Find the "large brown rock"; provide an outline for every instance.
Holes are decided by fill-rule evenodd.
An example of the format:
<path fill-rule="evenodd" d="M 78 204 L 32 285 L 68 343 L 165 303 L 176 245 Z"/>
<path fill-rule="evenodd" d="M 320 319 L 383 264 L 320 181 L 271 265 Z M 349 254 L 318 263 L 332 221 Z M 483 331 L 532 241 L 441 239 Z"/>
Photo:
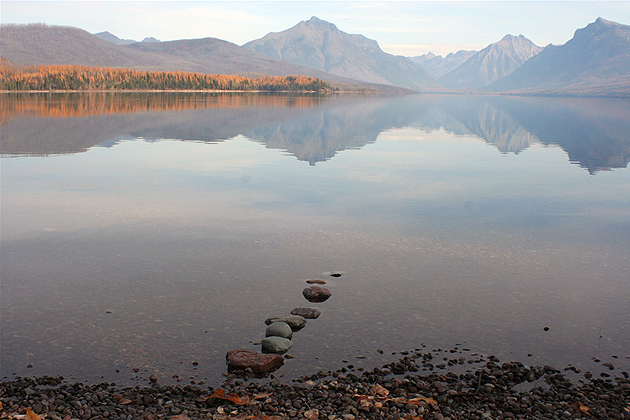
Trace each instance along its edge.
<path fill-rule="evenodd" d="M 243 370 L 250 368 L 254 373 L 263 374 L 273 371 L 283 365 L 285 359 L 281 356 L 276 354 L 261 354 L 253 351 L 242 349 L 235 349 L 227 352 L 226 359 L 229 371 L 236 370 Z"/>
<path fill-rule="evenodd" d="M 327 300 L 331 296 L 331 292 L 327 289 L 322 287 L 314 286 L 310 286 L 312 287 L 305 288 L 302 293 L 305 298 L 310 302 L 323 302 Z"/>

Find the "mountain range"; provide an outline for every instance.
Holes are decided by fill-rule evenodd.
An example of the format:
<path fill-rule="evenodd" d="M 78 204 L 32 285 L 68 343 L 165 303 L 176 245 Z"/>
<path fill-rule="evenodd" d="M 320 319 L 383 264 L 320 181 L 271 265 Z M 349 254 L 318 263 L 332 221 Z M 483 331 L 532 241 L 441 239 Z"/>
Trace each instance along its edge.
<path fill-rule="evenodd" d="M 472 91 L 536 94 L 630 96 L 630 26 L 624 25 L 599 18 L 584 28 L 576 30 L 574 37 L 563 45 L 539 47 L 522 35 L 509 35 L 479 51 L 461 51 L 442 57 L 431 54 L 415 57 L 404 57 L 385 53 L 376 42 L 361 35 L 344 33 L 331 23 L 313 17 L 284 31 L 272 33 L 241 46 L 215 38 L 204 38 L 161 42 L 154 38 L 146 38 L 141 42 L 121 39 L 108 32 L 91 34 L 81 29 L 38 24 L 18 25 L 2 25 L 0 43 L 2 58 L 19 65 L 62 64 L 119 67 L 147 70 L 188 71 L 212 74 L 237 74 L 247 76 L 303 74 L 323 79 L 337 89 L 388 92 L 449 92 Z"/>
<path fill-rule="evenodd" d="M 376 41 L 367 38 L 362 35 L 348 34 L 338 29 L 334 24 L 313 17 L 309 20 L 301 22 L 291 28 L 279 33 L 271 33 L 260 39 L 245 43 L 244 47 L 256 52 L 297 64 L 325 71 L 336 75 L 368 82 L 405 87 L 414 90 L 425 90 L 429 88 L 438 88 L 436 81 L 417 63 L 406 57 L 396 56 L 383 52 Z"/>
<path fill-rule="evenodd" d="M 440 77 L 438 81 L 442 86 L 458 89 L 479 89 L 510 74 L 530 58 L 541 52 L 543 48 L 535 45 L 533 42 L 521 35 L 517 37 L 511 35 L 506 35 L 499 42 L 491 44 L 473 55 L 453 70 Z"/>

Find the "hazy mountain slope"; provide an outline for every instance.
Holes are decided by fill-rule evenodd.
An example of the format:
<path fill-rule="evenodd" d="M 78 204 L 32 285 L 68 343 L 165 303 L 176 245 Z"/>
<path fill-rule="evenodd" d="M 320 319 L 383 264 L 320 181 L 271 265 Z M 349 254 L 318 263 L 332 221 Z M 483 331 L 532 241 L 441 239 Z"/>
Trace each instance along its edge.
<path fill-rule="evenodd" d="M 608 89 L 612 94 L 616 91 L 630 93 L 630 27 L 598 18 L 595 22 L 576 31 L 573 38 L 562 46 L 550 46 L 507 77 L 489 86 L 488 90 L 499 91 L 550 91 L 578 93 L 582 90 L 593 93 L 597 91 L 604 92 Z"/>
<path fill-rule="evenodd" d="M 388 84 L 418 90 L 434 89 L 438 87 L 435 81 L 420 65 L 405 57 L 388 54 L 382 51 L 377 42 L 360 35 L 348 34 L 339 30 L 334 24 L 313 17 L 309 20 L 301 22 L 289 29 L 278 33 L 270 33 L 264 37 L 245 44 L 245 48 L 276 58 L 341 76 L 373 83 Z"/>
<path fill-rule="evenodd" d="M 452 71 L 467 60 L 477 52 L 473 50 L 461 50 L 455 53 L 450 53 L 445 57 L 431 53 L 421 55 L 421 56 L 410 57 L 411 60 L 421 65 L 433 78 L 437 79 L 446 74 Z"/>
<path fill-rule="evenodd" d="M 137 41 L 130 39 L 121 39 L 116 36 L 108 31 L 104 31 L 104 32 L 95 33 L 94 35 L 106 41 L 107 41 L 116 45 L 127 45 L 132 44 L 137 42 Z"/>
<path fill-rule="evenodd" d="M 121 46 L 115 45 L 81 29 L 71 27 L 53 26 L 37 24 L 27 25 L 2 25 L 2 35 L 0 39 L 1 56 L 15 64 L 39 65 L 64 64 L 95 66 L 121 67 L 139 69 L 160 70 L 203 71 L 202 67 L 197 64 L 175 57 L 156 54 L 147 54 Z"/>
<path fill-rule="evenodd" d="M 129 49 L 150 53 L 156 53 L 176 57 L 193 62 L 204 67 L 208 73 L 222 74 L 261 75 L 309 75 L 326 79 L 330 79 L 332 75 L 319 71 L 254 52 L 229 42 L 214 38 L 195 39 L 164 42 L 145 42 L 128 45 Z"/>
<path fill-rule="evenodd" d="M 370 84 L 351 79 L 344 78 L 256 53 L 231 43 L 213 38 L 186 40 L 167 42 L 157 42 L 152 39 L 128 45 L 117 45 L 78 28 L 30 24 L 28 25 L 2 25 L 2 35 L 0 39 L 0 46 L 2 57 L 15 64 L 35 65 L 64 64 L 149 70 L 196 72 L 211 74 L 237 74 L 249 76 L 274 75 L 309 75 L 323 79 L 340 89 L 379 91 L 393 92 L 397 90 L 389 86 Z"/>
<path fill-rule="evenodd" d="M 508 75 L 529 59 L 542 51 L 542 47 L 537 46 L 522 35 L 517 36 L 507 35 L 497 43 L 491 44 L 471 57 L 462 64 L 452 71 L 439 78 L 438 82 L 444 86 L 457 89 L 478 89 L 488 85 L 493 82 Z"/>

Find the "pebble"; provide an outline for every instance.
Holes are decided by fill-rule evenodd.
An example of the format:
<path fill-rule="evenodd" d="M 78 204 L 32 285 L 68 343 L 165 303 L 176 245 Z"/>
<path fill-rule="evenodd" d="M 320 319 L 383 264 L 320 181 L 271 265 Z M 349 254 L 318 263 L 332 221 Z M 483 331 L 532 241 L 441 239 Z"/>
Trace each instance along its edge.
<path fill-rule="evenodd" d="M 301 329 L 305 326 L 306 322 L 305 318 L 301 316 L 297 315 L 283 315 L 279 316 L 276 316 L 265 319 L 265 324 L 269 325 L 275 322 L 285 322 L 290 326 L 293 331 L 297 331 Z"/>
<path fill-rule="evenodd" d="M 265 353 L 284 354 L 292 347 L 292 343 L 289 339 L 282 337 L 275 336 L 271 336 L 266 338 L 262 340 L 262 352 Z"/>
<path fill-rule="evenodd" d="M 303 296 L 310 302 L 315 302 L 317 303 L 326 301 L 331 296 L 331 292 L 327 289 L 322 287 L 314 286 L 306 288 L 302 291 Z"/>
<path fill-rule="evenodd" d="M 293 331 L 291 327 L 285 322 L 274 322 L 268 326 L 265 333 L 267 337 L 274 337 L 272 336 L 287 338 L 285 339 L 289 339 L 293 336 Z"/>
<path fill-rule="evenodd" d="M 316 319 L 321 315 L 321 311 L 317 309 L 313 308 L 294 308 L 291 312 L 292 315 L 298 315 L 303 317 L 306 319 Z"/>
<path fill-rule="evenodd" d="M 229 381 L 209 387 L 153 384 L 131 388 L 122 388 L 109 384 L 73 384 L 56 377 L 22 378 L 0 383 L 3 417 L 22 418 L 30 406 L 38 416 L 55 420 L 96 418 L 121 419 L 140 418 L 150 420 L 177 418 L 223 420 L 234 418 L 310 419 L 347 420 L 393 420 L 401 418 L 444 419 L 574 419 L 614 419 L 630 420 L 630 380 L 621 375 L 605 379 L 594 376 L 574 381 L 555 370 L 546 370 L 542 367 L 528 367 L 518 362 L 501 363 L 498 359 L 485 360 L 466 372 L 455 373 L 448 370 L 429 371 L 430 358 L 425 354 L 411 352 L 403 358 L 375 369 L 367 369 L 358 375 L 322 372 L 292 380 Z M 219 386 L 228 394 L 250 398 L 251 404 L 241 405 L 210 396 Z M 522 389 L 516 386 L 526 382 L 531 371 L 539 381 Z M 413 363 L 427 371 L 413 372 Z M 261 400 L 254 399 L 258 395 L 266 395 Z M 116 403 L 125 400 L 129 404 Z"/>

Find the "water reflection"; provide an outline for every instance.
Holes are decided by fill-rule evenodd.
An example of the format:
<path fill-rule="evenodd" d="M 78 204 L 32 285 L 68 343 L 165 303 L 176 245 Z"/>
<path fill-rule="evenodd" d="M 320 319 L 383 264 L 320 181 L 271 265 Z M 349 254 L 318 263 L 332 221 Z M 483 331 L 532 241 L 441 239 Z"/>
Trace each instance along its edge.
<path fill-rule="evenodd" d="M 2 375 L 75 374 L 79 379 L 130 382 L 134 367 L 168 380 L 174 376 L 221 382 L 227 349 L 249 347 L 264 334 L 264 319 L 306 304 L 301 294 L 305 279 L 325 276 L 334 295 L 321 306 L 322 316 L 295 335 L 291 358 L 279 373 L 291 377 L 339 367 L 343 358 L 358 367 L 378 364 L 395 350 L 466 342 L 467 347 L 526 362 L 589 365 L 592 355 L 624 367 L 630 363 L 628 325 L 630 254 L 630 175 L 626 169 L 595 176 L 567 163 L 567 156 L 592 172 L 628 165 L 628 104 L 617 101 L 436 96 L 267 97 L 199 94 L 186 97 L 163 95 L 130 95 L 133 106 L 119 98 L 99 103 L 93 116 L 88 105 L 69 106 L 53 96 L 36 97 L 37 106 L 12 104 L 2 130 L 2 310 Z M 321 274 L 334 268 L 346 271 L 338 280 Z M 201 362 L 194 372 L 192 360 Z"/>
<path fill-rule="evenodd" d="M 493 145 L 503 153 L 520 153 L 533 144 L 558 145 L 567 153 L 570 161 L 579 165 L 593 174 L 599 171 L 626 167 L 630 159 L 630 105 L 627 101 L 598 99 L 575 99 L 437 96 L 359 97 L 286 96 L 245 94 L 146 94 L 4 95 L 2 102 L 3 141 L 0 152 L 5 156 L 62 154 L 82 152 L 98 145 L 111 147 L 122 139 L 140 138 L 149 140 L 176 139 L 184 141 L 219 142 L 243 134 L 274 149 L 280 149 L 312 165 L 329 159 L 345 149 L 357 149 L 374 142 L 382 132 L 393 128 L 416 127 L 429 132 L 441 129 L 454 134 L 478 137 Z"/>

